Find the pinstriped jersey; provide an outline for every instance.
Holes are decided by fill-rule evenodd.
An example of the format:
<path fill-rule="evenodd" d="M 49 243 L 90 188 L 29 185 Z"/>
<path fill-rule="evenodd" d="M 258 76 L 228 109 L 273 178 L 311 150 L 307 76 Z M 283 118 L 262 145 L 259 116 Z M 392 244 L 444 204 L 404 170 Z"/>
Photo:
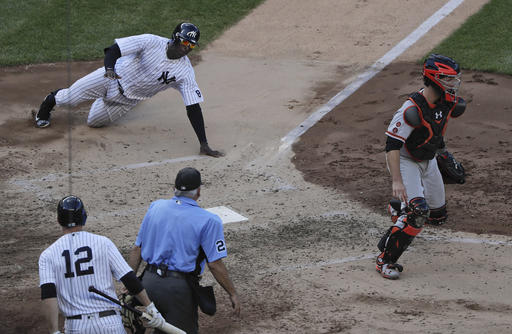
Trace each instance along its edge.
<path fill-rule="evenodd" d="M 169 39 L 150 34 L 143 34 L 117 39 L 115 40 L 121 51 L 121 56 L 117 61 L 115 65 L 115 71 L 121 78 L 119 81 L 124 91 L 124 95 L 131 99 L 142 100 L 150 98 L 159 92 L 171 87 L 178 90 L 181 93 L 185 106 L 203 102 L 203 96 L 196 82 L 193 68 L 188 57 L 184 56 L 178 59 L 169 59 L 167 56 L 167 46 L 170 41 Z"/>
<path fill-rule="evenodd" d="M 98 295 L 88 291 L 89 286 L 93 286 L 116 299 L 115 289 L 112 277 L 118 280 L 132 270 L 111 240 L 106 237 L 82 231 L 64 235 L 41 253 L 39 260 L 39 267 L 40 285 L 54 283 L 56 287 L 58 306 L 64 316 L 69 316 L 97 312 L 120 307 Z"/>

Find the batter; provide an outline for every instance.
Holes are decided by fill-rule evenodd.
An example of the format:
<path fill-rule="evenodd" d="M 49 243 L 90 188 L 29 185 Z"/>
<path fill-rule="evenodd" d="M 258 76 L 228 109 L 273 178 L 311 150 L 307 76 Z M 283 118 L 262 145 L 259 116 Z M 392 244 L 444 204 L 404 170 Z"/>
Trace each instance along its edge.
<path fill-rule="evenodd" d="M 51 333 L 58 334 L 58 309 L 65 318 L 65 333 L 104 334 L 126 333 L 119 312 L 120 307 L 106 299 L 88 291 L 89 286 L 93 286 L 116 299 L 113 278 L 123 283 L 130 293 L 136 295 L 137 299 L 146 307 L 146 312 L 150 314 L 153 319 L 147 323 L 147 327 L 159 327 L 165 322 L 161 314 L 150 300 L 144 288 L 111 240 L 105 237 L 81 230 L 88 218 L 82 200 L 75 196 L 66 196 L 59 202 L 57 210 L 58 222 L 62 226 L 63 236 L 42 252 L 39 261 L 39 269 L 41 293 L 41 298 L 43 302 L 43 310 Z"/>

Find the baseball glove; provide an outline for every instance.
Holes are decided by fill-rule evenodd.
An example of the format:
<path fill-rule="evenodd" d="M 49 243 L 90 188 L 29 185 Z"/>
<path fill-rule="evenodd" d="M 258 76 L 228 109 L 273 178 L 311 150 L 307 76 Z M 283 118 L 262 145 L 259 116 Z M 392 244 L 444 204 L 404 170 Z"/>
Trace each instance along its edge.
<path fill-rule="evenodd" d="M 145 328 L 143 324 L 141 319 L 133 312 L 123 307 L 121 310 L 121 314 L 124 327 L 130 330 L 134 334 L 141 334 L 145 333 Z M 118 296 L 119 301 L 125 305 L 129 305 L 134 307 L 141 305 L 135 297 L 127 293 L 124 293 Z"/>
<path fill-rule="evenodd" d="M 461 163 L 455 160 L 452 154 L 447 151 L 444 152 L 439 154 L 438 153 L 436 157 L 439 169 L 443 177 L 444 184 L 456 183 L 461 184 L 465 183 L 465 178 L 466 176 L 465 171 Z"/>

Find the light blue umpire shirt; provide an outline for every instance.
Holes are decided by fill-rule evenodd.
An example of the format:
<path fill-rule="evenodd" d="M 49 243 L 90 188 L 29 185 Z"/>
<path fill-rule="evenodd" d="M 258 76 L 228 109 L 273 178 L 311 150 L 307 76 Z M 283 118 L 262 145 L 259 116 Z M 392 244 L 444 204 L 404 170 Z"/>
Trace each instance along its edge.
<path fill-rule="evenodd" d="M 187 197 L 174 197 L 169 200 L 162 199 L 152 202 L 143 220 L 136 239 L 135 245 L 141 248 L 141 256 L 148 264 L 159 265 L 163 263 L 171 270 L 183 272 L 191 272 L 195 270 L 197 257 L 201 246 L 209 263 L 227 256 L 222 222 L 219 216 L 199 207 L 196 201 Z M 201 274 L 204 269 L 205 261 L 201 262 Z"/>

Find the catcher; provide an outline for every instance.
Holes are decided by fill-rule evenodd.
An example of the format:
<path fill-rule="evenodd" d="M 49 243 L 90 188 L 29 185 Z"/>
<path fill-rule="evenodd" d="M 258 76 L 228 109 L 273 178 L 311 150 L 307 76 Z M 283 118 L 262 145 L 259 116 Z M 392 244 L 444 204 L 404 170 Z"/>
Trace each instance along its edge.
<path fill-rule="evenodd" d="M 388 229 L 378 244 L 378 248 L 382 252 L 377 259 L 376 269 L 384 278 L 397 279 L 403 268 L 396 262 L 425 224 L 440 225 L 446 222 L 447 216 L 444 183 L 465 183 L 465 174 L 463 166 L 446 150 L 443 138 L 449 119 L 459 117 L 465 112 L 466 102 L 457 95 L 461 81 L 460 66 L 451 58 L 437 54 L 431 54 L 424 63 L 423 72 L 424 88 L 412 94 L 395 114 L 386 132 L 387 138 L 385 151 L 387 166 L 392 178 L 392 193 L 395 198 L 388 206 L 394 225 Z"/>

